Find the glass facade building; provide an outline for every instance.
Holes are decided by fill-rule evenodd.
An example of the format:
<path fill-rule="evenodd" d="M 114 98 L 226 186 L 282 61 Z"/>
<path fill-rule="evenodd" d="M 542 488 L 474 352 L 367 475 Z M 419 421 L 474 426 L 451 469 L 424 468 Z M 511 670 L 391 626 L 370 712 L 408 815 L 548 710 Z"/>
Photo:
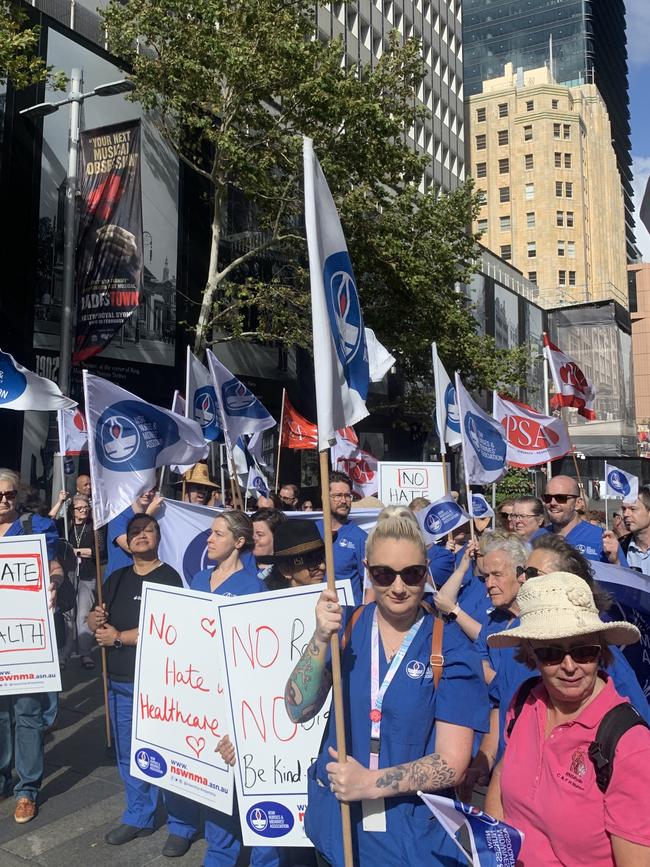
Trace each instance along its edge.
<path fill-rule="evenodd" d="M 629 261 L 636 259 L 632 197 L 631 154 L 627 66 L 625 0 L 499 0 L 463 0 L 464 90 L 466 96 L 482 92 L 482 81 L 501 76 L 505 62 L 512 62 L 514 69 L 528 70 L 550 65 L 556 82 L 570 86 L 585 82 L 596 84 L 605 102 L 612 126 L 612 137 L 625 200 L 627 252 Z"/>

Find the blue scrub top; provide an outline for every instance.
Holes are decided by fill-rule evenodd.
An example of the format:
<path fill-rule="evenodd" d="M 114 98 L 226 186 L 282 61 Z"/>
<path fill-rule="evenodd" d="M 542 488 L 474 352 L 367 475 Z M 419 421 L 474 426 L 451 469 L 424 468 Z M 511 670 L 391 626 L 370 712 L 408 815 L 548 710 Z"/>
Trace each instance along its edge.
<path fill-rule="evenodd" d="M 116 570 L 133 563 L 133 559 L 131 555 L 124 551 L 116 542 L 117 538 L 126 533 L 128 523 L 136 514 L 132 507 L 131 505 L 110 521 L 107 528 L 107 563 L 103 578 L 104 581 Z"/>
<path fill-rule="evenodd" d="M 479 659 L 469 640 L 455 623 L 445 624 L 443 636 L 444 670 L 438 689 L 434 688 L 430 663 L 433 618 L 428 613 L 386 692 L 383 700 L 379 767 L 384 768 L 418 759 L 435 752 L 435 721 L 439 720 L 484 732 L 488 725 L 488 699 Z M 431 820 L 431 813 L 421 800 L 416 795 L 385 798 L 387 832 L 364 832 L 362 826 L 361 803 L 351 803 L 355 865 L 366 866 L 403 864 L 452 865 L 467 863 L 439 824 Z M 370 747 L 370 668 L 372 619 L 376 605 L 365 606 L 342 655 L 342 684 L 346 718 L 346 746 L 349 755 L 368 768 Z M 308 803 L 305 819 L 305 831 L 319 852 L 335 867 L 343 864 L 339 803 L 331 792 L 325 766 L 331 761 L 327 747 L 335 745 L 335 711 L 331 708 L 318 757 L 309 770 Z M 390 667 L 380 644 L 380 682 Z"/>
<path fill-rule="evenodd" d="M 55 560 L 57 544 L 59 537 L 56 526 L 52 520 L 37 514 L 31 516 L 32 534 L 44 534 L 46 538 L 47 555 L 49 560 Z M 19 518 L 13 522 L 4 535 L 5 537 L 14 536 L 21 536 L 26 534 Z"/>
<path fill-rule="evenodd" d="M 427 557 L 429 566 L 433 580 L 438 588 L 443 585 L 453 572 L 455 568 L 455 559 L 453 554 L 443 546 L 435 543 L 428 548 Z"/>
<path fill-rule="evenodd" d="M 265 591 L 267 589 L 264 583 L 258 578 L 256 568 L 244 567 L 233 574 L 213 592 L 210 587 L 210 580 L 214 567 L 202 570 L 193 577 L 190 584 L 190 589 L 226 596 L 242 596 Z"/>
<path fill-rule="evenodd" d="M 363 597 L 364 563 L 367 533 L 352 522 L 348 521 L 336 531 L 337 535 L 333 545 L 335 575 L 337 580 L 351 580 L 355 604 L 361 604 Z M 323 520 L 319 519 L 315 522 L 320 534 L 324 539 Z"/>
<path fill-rule="evenodd" d="M 602 539 L 604 531 L 600 527 L 581 520 L 564 538 L 571 545 L 579 551 L 588 560 L 603 562 L 609 562 L 603 550 Z M 540 528 L 531 538 L 531 542 L 543 533 L 555 532 L 552 525 Z M 618 557 L 620 565 L 627 566 L 627 561 L 619 544 Z"/>

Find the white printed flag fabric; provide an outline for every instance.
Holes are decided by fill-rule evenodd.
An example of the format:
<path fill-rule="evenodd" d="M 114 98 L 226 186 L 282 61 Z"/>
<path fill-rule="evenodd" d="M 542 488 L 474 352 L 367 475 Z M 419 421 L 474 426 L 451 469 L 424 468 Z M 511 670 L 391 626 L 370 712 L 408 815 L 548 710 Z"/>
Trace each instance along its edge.
<path fill-rule="evenodd" d="M 69 456 L 77 456 L 88 450 L 88 438 L 86 421 L 82 412 L 78 408 L 58 409 L 57 418 L 60 453 Z"/>
<path fill-rule="evenodd" d="M 494 512 L 491 506 L 483 495 L 478 493 L 472 493 L 469 509 L 470 515 L 474 518 L 494 518 Z"/>
<path fill-rule="evenodd" d="M 596 396 L 596 389 L 573 359 L 564 353 L 544 334 L 544 355 L 548 363 L 556 391 L 550 402 L 552 408 L 573 407 L 577 409 L 579 415 L 590 421 L 596 419 L 594 404 Z"/>
<path fill-rule="evenodd" d="M 378 488 L 378 461 L 371 453 L 359 448 L 358 440 L 355 442 L 343 435 L 347 431 L 337 431 L 335 435 L 336 439 L 335 445 L 332 446 L 330 454 L 332 469 L 344 472 L 352 479 L 354 491 L 361 497 L 376 495 Z"/>
<path fill-rule="evenodd" d="M 18 363 L 11 355 L 0 350 L 0 409 L 43 411 L 54 411 L 73 408 L 78 405 L 75 401 L 63 395 L 55 383 L 30 371 Z"/>
<path fill-rule="evenodd" d="M 507 443 L 507 460 L 509 465 L 523 468 L 537 466 L 562 457 L 571 452 L 571 443 L 566 427 L 560 418 L 539 413 L 527 405 L 511 399 L 506 399 L 495 392 L 493 399 L 493 417 L 504 427 Z"/>
<path fill-rule="evenodd" d="M 456 390 L 439 358 L 437 350 L 437 343 L 432 342 L 432 361 L 434 378 L 435 398 L 435 413 L 436 425 L 441 444 L 441 451 L 446 451 L 446 446 L 454 446 L 461 443 L 460 418 Z"/>
<path fill-rule="evenodd" d="M 456 389 L 460 412 L 463 458 L 467 483 L 471 485 L 485 485 L 498 481 L 506 472 L 507 445 L 504 431 L 500 424 L 477 405 L 463 386 L 458 373 L 456 373 Z"/>
<path fill-rule="evenodd" d="M 427 544 L 439 541 L 455 529 L 470 521 L 470 516 L 450 495 L 446 495 L 415 514 Z"/>
<path fill-rule="evenodd" d="M 639 489 L 639 478 L 636 476 L 610 464 L 605 463 L 605 470 L 607 490 L 607 495 L 622 498 L 623 503 L 633 503 L 638 499 Z"/>

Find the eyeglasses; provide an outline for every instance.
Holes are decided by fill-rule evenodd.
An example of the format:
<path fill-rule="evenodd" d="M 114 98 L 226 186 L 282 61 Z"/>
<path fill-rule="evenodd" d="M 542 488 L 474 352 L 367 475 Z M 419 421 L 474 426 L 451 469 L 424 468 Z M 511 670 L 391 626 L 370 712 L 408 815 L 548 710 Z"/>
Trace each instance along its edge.
<path fill-rule="evenodd" d="M 527 580 L 541 575 L 548 574 L 543 572 L 535 567 L 529 566 L 530 567 L 518 566 L 517 565 L 516 570 L 517 577 L 522 577 L 520 576 L 525 575 Z"/>
<path fill-rule="evenodd" d="M 544 494 L 542 497 L 543 502 L 548 505 L 554 500 L 559 504 L 566 504 L 569 499 L 577 499 L 579 495 L 561 494 Z"/>
<path fill-rule="evenodd" d="M 515 522 L 520 521 L 524 521 L 533 518 L 540 517 L 532 514 L 514 514 L 514 513 L 509 516 L 509 520 Z"/>
<path fill-rule="evenodd" d="M 510 519 L 512 516 L 512 514 L 507 512 L 499 511 L 499 516 L 503 519 Z"/>
<path fill-rule="evenodd" d="M 352 500 L 352 493 L 336 493 L 334 494 L 330 494 L 330 498 L 334 500 Z"/>
<path fill-rule="evenodd" d="M 17 495 L 17 490 L 9 490 L 11 491 L 0 492 L 0 502 L 4 498 L 9 502 L 14 501 Z"/>
<path fill-rule="evenodd" d="M 79 507 L 74 507 L 74 510 L 77 511 L 86 512 L 90 511 L 89 507 L 87 506 L 83 506 Z"/>
<path fill-rule="evenodd" d="M 561 664 L 567 655 L 576 663 L 580 664 L 593 663 L 601 656 L 601 645 L 582 645 L 577 647 L 567 648 L 559 646 L 553 646 L 531 647 L 532 653 L 540 664 L 549 666 Z"/>
<path fill-rule="evenodd" d="M 389 587 L 399 575 L 404 584 L 408 586 L 415 586 L 423 581 L 428 571 L 428 566 L 425 564 L 415 564 L 405 567 L 398 571 L 389 566 L 379 565 L 368 565 L 368 571 L 373 581 L 380 587 Z"/>

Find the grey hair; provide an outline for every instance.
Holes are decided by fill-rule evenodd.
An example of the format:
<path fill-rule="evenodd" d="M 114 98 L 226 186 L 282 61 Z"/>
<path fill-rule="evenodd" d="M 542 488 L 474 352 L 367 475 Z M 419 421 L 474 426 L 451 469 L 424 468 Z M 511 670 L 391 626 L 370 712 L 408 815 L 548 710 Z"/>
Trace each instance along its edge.
<path fill-rule="evenodd" d="M 493 551 L 504 551 L 510 559 L 514 567 L 525 565 L 529 555 L 529 548 L 516 534 L 499 531 L 493 531 L 495 532 L 485 533 L 481 540 L 480 550 L 483 556 Z"/>
<path fill-rule="evenodd" d="M 227 524 L 230 531 L 236 540 L 241 538 L 245 539 L 241 551 L 250 551 L 254 547 L 253 530 L 253 524 L 249 516 L 244 512 L 237 510 L 222 511 L 217 515 L 215 519 L 223 519 Z"/>
<path fill-rule="evenodd" d="M 16 472 L 10 469 L 6 468 L 0 468 L 0 481 L 6 481 L 10 482 L 15 490 L 18 490 L 20 485 L 20 475 Z"/>

